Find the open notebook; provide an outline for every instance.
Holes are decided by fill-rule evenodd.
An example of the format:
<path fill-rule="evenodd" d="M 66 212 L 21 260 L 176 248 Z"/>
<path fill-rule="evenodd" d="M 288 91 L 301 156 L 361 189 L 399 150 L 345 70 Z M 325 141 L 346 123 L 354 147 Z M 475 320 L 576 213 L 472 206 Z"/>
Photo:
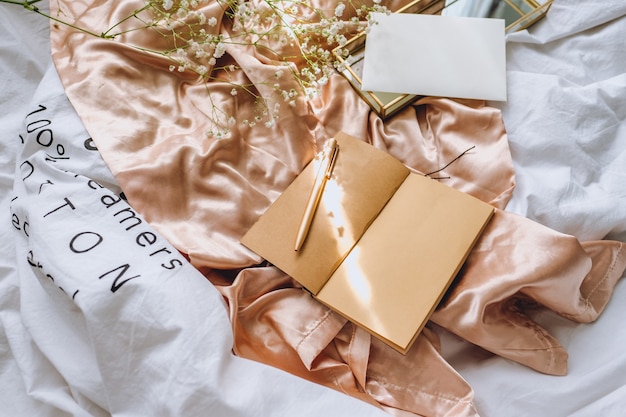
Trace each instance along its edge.
<path fill-rule="evenodd" d="M 340 132 L 336 137 L 339 149 L 332 175 L 326 186 L 303 247 L 298 251 L 293 250 L 300 219 L 312 186 L 319 161 L 315 158 L 241 239 L 243 244 L 297 280 L 317 299 L 401 352 L 406 353 L 458 272 L 472 247 L 493 213 L 493 207 L 473 197 L 424 176 L 412 173 L 398 160 L 366 143 Z"/>

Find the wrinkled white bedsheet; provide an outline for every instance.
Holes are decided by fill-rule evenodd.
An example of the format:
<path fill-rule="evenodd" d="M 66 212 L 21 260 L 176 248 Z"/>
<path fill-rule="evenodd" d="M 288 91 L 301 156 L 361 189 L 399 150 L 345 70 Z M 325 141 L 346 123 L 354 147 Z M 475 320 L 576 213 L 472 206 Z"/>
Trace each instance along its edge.
<path fill-rule="evenodd" d="M 47 20 L 27 13 L 17 6 L 1 4 L 0 13 L 0 233 L 0 416 L 161 416 L 278 416 L 370 416 L 385 414 L 361 402 L 262 365 L 234 357 L 230 352 L 230 325 L 221 299 L 208 283 L 171 246 L 115 196 L 119 189 L 65 98 L 49 60 Z M 623 39 L 626 32 L 626 2 L 593 0 L 556 0 L 547 17 L 529 31 L 508 36 L 508 103 L 493 103 L 502 109 L 516 169 L 517 187 L 508 209 L 585 240 L 609 236 L 626 240 L 626 53 Z M 561 341 L 570 354 L 570 373 L 564 377 L 547 376 L 479 350 L 440 330 L 446 357 L 475 390 L 476 405 L 482 417 L 527 416 L 621 417 L 625 414 L 626 332 L 622 318 L 626 316 L 626 283 L 621 282 L 602 317 L 592 325 L 578 325 L 549 313 L 539 313 L 538 320 Z M 128 279 L 134 281 L 133 291 L 121 291 Z"/>
<path fill-rule="evenodd" d="M 507 209 L 584 240 L 599 239 L 609 236 L 624 241 L 626 237 L 626 50 L 624 42 L 626 31 L 626 2 L 595 0 L 555 0 L 546 18 L 526 32 L 509 35 L 507 41 L 508 103 L 492 103 L 502 110 L 515 167 L 517 185 Z M 544 312 L 538 320 L 562 342 L 569 353 L 569 374 L 565 377 L 546 376 L 460 344 L 446 353 L 450 361 L 476 391 L 476 406 L 484 416 L 616 417 L 626 415 L 626 348 L 626 332 L 623 321 L 626 316 L 626 281 L 618 284 L 610 303 L 598 321 L 590 325 L 578 325 Z"/>

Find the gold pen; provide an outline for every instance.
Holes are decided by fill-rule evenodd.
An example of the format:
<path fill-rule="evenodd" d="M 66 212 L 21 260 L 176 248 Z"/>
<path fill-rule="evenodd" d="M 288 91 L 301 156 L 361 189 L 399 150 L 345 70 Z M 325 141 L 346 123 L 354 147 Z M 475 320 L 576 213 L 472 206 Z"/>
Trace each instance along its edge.
<path fill-rule="evenodd" d="M 321 199 L 326 181 L 331 177 L 337 155 L 339 148 L 336 139 L 331 138 L 325 146 L 322 162 L 317 172 L 311 192 L 309 195 L 307 203 L 298 231 L 294 250 L 297 251 L 301 248 L 306 238 L 315 213 Z"/>

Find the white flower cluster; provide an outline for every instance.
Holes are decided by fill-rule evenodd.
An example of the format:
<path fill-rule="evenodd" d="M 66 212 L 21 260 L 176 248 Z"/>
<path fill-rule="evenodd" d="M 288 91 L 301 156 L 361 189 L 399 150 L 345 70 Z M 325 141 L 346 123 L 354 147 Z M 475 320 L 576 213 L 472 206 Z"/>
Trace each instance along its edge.
<path fill-rule="evenodd" d="M 221 81 L 228 80 L 228 74 L 238 69 L 233 65 L 225 67 L 218 64 L 227 52 L 230 45 L 245 45 L 252 46 L 271 59 L 279 69 L 274 74 L 275 80 L 265 81 L 276 98 L 259 96 L 258 89 L 232 83 L 230 94 L 234 100 L 242 92 L 254 95 L 260 112 L 251 120 L 238 121 L 243 125 L 252 127 L 261 122 L 268 127 L 274 126 L 278 118 L 281 103 L 296 107 L 298 97 L 311 97 L 317 95 L 336 71 L 336 62 L 332 53 L 333 48 L 345 46 L 350 37 L 368 29 L 367 20 L 371 12 L 389 12 L 378 0 L 362 4 L 360 0 L 339 0 L 332 10 L 322 10 L 313 6 L 312 0 L 216 0 L 222 7 L 225 17 L 207 15 L 205 11 L 216 9 L 203 7 L 210 0 L 150 0 L 154 15 L 154 26 L 168 35 L 173 48 L 162 53 L 171 59 L 170 71 L 191 72 L 196 74 L 208 83 L 217 79 L 216 71 L 222 74 Z M 228 137 L 231 128 L 237 123 L 234 117 L 220 110 L 213 109 L 215 129 L 210 129 L 209 135 L 215 137 Z M 228 19 L 232 25 L 231 31 L 221 31 L 219 19 Z M 284 78 L 284 72 L 294 76 L 292 83 Z"/>
<path fill-rule="evenodd" d="M 375 0 L 373 5 L 362 4 L 358 7 L 355 2 L 348 0 L 338 2 L 331 14 L 315 9 L 315 19 L 304 20 L 298 15 L 289 16 L 294 23 L 290 26 L 291 32 L 298 43 L 305 65 L 300 68 L 299 79 L 301 85 L 308 96 L 315 96 L 326 85 L 330 77 L 334 74 L 339 63 L 335 60 L 331 50 L 338 48 L 342 48 L 348 43 L 348 38 L 366 30 L 368 26 L 367 20 L 372 12 L 389 12 L 387 8 L 381 5 L 381 0 Z M 349 54 L 346 49 L 344 55 Z"/>
<path fill-rule="evenodd" d="M 153 3 L 152 11 L 155 16 L 153 26 L 171 40 L 173 48 L 162 53 L 171 59 L 174 64 L 170 65 L 170 71 L 178 71 L 183 72 L 189 70 L 203 76 L 208 76 L 211 68 L 216 64 L 217 60 L 224 55 L 226 47 L 221 40 L 221 36 L 218 33 L 218 19 L 213 16 L 209 17 L 202 11 L 201 6 L 207 4 L 209 0 L 158 0 Z M 169 36 L 165 35 L 169 32 Z"/>
<path fill-rule="evenodd" d="M 148 30 L 163 38 L 168 47 L 163 50 L 149 50 L 137 44 L 138 50 L 159 54 L 170 60 L 169 71 L 196 74 L 199 81 L 206 83 L 213 125 L 208 134 L 218 138 L 227 137 L 238 120 L 219 106 L 224 100 L 223 94 L 213 101 L 211 83 L 215 82 L 221 92 L 225 83 L 232 100 L 238 100 L 242 93 L 252 95 L 259 111 L 252 120 L 240 120 L 240 124 L 252 127 L 262 122 L 267 127 L 274 127 L 279 117 L 281 103 L 294 107 L 320 92 L 336 72 L 333 49 L 345 46 L 349 38 L 367 30 L 367 20 L 372 12 L 389 12 L 380 0 L 338 0 L 329 11 L 315 6 L 315 0 L 145 0 L 142 6 L 104 31 L 97 31 L 75 26 L 56 17 L 55 21 L 99 38 L 111 40 L 119 39 L 122 35 L 139 30 Z M 244 69 L 230 63 L 232 59 L 226 56 L 230 48 L 252 48 L 277 71 L 265 81 L 240 85 L 241 74 L 235 71 Z M 41 13 L 34 5 L 37 1 L 25 1 L 22 5 L 27 9 Z M 287 72 L 292 78 L 284 77 Z"/>

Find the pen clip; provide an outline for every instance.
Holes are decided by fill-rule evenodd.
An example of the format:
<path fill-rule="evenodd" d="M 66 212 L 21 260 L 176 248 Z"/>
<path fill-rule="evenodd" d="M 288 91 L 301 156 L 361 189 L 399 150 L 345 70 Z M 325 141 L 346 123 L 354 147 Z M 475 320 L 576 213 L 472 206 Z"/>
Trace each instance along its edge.
<path fill-rule="evenodd" d="M 327 179 L 330 179 L 334 168 L 339 148 L 335 145 L 332 149 L 332 155 L 330 156 L 330 160 L 327 167 L 325 175 Z"/>

